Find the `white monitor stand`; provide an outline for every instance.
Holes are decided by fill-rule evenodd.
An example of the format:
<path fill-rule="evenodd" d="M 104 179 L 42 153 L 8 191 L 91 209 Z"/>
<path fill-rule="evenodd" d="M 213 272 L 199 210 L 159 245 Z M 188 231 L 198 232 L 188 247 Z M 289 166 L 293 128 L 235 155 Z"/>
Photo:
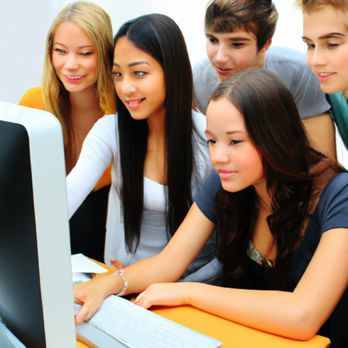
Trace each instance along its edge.
<path fill-rule="evenodd" d="M 76 347 L 76 338 L 74 318 L 70 246 L 63 141 L 61 127 L 56 118 L 48 112 L 0 102 L 0 316 L 6 325 L 27 348 L 65 348 Z"/>

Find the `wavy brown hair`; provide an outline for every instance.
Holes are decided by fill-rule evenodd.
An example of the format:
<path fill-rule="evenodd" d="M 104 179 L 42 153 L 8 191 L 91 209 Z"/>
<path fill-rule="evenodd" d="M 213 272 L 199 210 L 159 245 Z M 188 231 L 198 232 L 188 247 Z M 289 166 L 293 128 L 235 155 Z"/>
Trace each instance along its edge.
<path fill-rule="evenodd" d="M 262 155 L 267 189 L 272 199 L 272 208 L 273 213 L 267 220 L 277 246 L 277 254 L 275 267 L 267 269 L 265 276 L 266 280 L 266 287 L 283 289 L 286 284 L 286 277 L 292 256 L 302 236 L 304 226 L 315 197 L 321 192 L 322 186 L 313 185 L 323 173 L 327 171 L 326 177 L 330 177 L 336 173 L 346 171 L 339 164 L 312 148 L 301 120 L 295 103 L 291 94 L 282 82 L 273 73 L 263 69 L 251 69 L 235 75 L 221 83 L 216 92 L 212 94 L 211 99 L 226 98 L 231 101 L 244 117 L 246 128 L 251 139 Z M 221 208 L 218 250 L 218 257 L 224 264 L 225 285 L 232 286 L 248 287 L 249 283 L 246 274 L 247 257 L 246 253 L 249 241 L 252 237 L 258 214 L 257 204 L 258 200 L 254 187 L 250 186 L 239 192 L 233 193 L 221 189 L 216 197 L 217 208 Z"/>

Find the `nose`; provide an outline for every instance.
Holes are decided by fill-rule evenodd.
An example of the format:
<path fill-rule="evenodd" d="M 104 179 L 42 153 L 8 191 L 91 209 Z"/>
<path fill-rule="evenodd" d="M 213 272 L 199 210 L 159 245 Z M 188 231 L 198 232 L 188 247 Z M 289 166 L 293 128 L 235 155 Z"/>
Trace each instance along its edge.
<path fill-rule="evenodd" d="M 327 65 L 327 60 L 325 54 L 321 49 L 317 48 L 313 48 L 313 49 L 308 50 L 306 54 L 306 60 L 308 65 L 312 67 Z"/>
<path fill-rule="evenodd" d="M 230 162 L 231 160 L 229 155 L 228 155 L 226 147 L 217 143 L 213 145 L 210 145 L 209 148 L 209 152 L 211 161 L 214 167 L 218 164 L 225 164 Z"/>
<path fill-rule="evenodd" d="M 225 63 L 227 60 L 227 56 L 225 50 L 225 49 L 221 43 L 218 47 L 217 51 L 214 58 L 215 63 Z"/>
<path fill-rule="evenodd" d="M 116 86 L 115 84 L 116 90 L 117 90 L 121 92 L 124 96 L 128 96 L 133 94 L 136 89 L 132 79 L 126 75 L 124 75 L 121 81 L 117 82 Z"/>
<path fill-rule="evenodd" d="M 65 64 L 65 68 L 71 70 L 76 70 L 78 67 L 79 66 L 77 56 L 76 58 L 75 54 L 69 54 L 67 57 L 66 63 Z"/>

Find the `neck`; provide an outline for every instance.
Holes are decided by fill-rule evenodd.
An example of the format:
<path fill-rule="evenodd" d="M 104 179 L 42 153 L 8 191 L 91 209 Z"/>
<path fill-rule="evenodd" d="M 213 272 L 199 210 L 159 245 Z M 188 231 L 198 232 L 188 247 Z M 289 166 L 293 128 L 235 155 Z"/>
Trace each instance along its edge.
<path fill-rule="evenodd" d="M 162 111 L 157 113 L 148 118 L 147 120 L 149 132 L 149 137 L 164 139 L 165 135 L 165 110 Z"/>
<path fill-rule="evenodd" d="M 260 209 L 267 211 L 270 215 L 272 212 L 272 198 L 267 189 L 266 179 L 264 177 L 260 182 L 254 185 L 255 190 L 259 200 L 260 205 Z"/>
<path fill-rule="evenodd" d="M 69 95 L 72 109 L 71 116 L 72 125 L 74 128 L 79 127 L 85 128 L 86 125 L 89 129 L 92 123 L 93 124 L 104 114 L 100 107 L 97 87 L 95 87 L 84 91 L 79 93 L 70 93 Z"/>

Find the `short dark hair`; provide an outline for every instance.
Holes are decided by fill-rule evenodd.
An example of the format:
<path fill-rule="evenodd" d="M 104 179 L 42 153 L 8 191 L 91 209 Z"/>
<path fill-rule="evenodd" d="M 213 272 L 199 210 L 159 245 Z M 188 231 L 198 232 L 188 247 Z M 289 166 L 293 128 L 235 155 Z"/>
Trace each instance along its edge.
<path fill-rule="evenodd" d="M 226 33 L 231 32 L 241 28 L 248 32 L 254 34 L 257 40 L 257 45 L 258 51 L 262 49 L 268 40 L 272 38 L 275 31 L 278 18 L 278 13 L 275 6 L 271 0 L 213 0 L 208 3 L 205 16 L 205 32 Z"/>

